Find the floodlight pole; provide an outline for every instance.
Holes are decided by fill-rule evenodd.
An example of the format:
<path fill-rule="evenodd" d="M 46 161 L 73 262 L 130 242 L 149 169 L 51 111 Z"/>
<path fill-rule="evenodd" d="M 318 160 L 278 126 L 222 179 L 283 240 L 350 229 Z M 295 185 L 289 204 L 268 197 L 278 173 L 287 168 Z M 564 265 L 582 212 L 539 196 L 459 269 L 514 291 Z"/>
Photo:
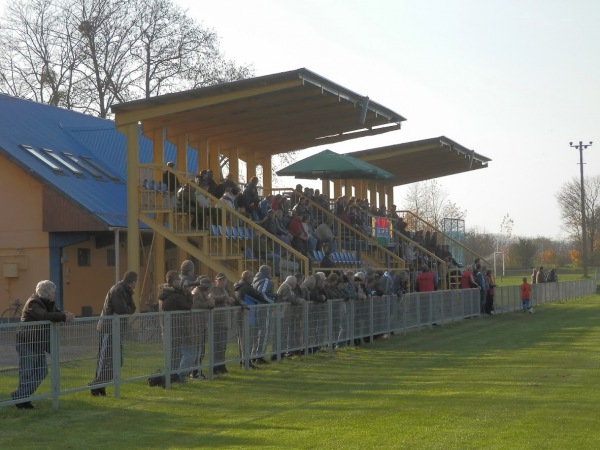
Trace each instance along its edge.
<path fill-rule="evenodd" d="M 579 143 L 574 145 L 570 141 L 570 147 L 578 149 L 580 153 L 580 172 L 581 204 L 581 216 L 582 224 L 581 222 L 582 236 L 582 258 L 584 277 L 588 277 L 587 238 L 587 231 L 585 209 L 585 191 L 584 186 L 583 163 L 583 150 L 592 145 L 592 141 L 587 144 L 583 144 L 581 140 Z"/>

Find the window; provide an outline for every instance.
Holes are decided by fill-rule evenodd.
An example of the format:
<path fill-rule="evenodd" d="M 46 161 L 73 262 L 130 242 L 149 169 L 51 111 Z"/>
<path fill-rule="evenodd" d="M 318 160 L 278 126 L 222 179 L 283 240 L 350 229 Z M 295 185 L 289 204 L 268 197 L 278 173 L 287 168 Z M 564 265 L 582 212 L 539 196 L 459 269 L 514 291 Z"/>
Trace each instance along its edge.
<path fill-rule="evenodd" d="M 113 181 L 117 182 L 121 181 L 120 178 L 104 169 L 104 168 L 94 161 L 89 157 L 85 156 L 81 156 L 81 157 L 85 162 L 86 163 Z"/>
<path fill-rule="evenodd" d="M 63 169 L 58 166 L 38 152 L 35 149 L 28 145 L 20 144 L 20 147 L 39 160 L 51 168 L 55 172 L 58 174 L 64 174 Z"/>
<path fill-rule="evenodd" d="M 113 249 L 107 249 L 107 266 L 110 267 L 114 267 L 116 263 L 115 252 L 115 250 Z"/>
<path fill-rule="evenodd" d="M 51 150 L 46 148 L 42 148 L 43 151 L 50 157 L 57 161 L 63 165 L 77 176 L 80 177 L 84 177 L 83 173 L 78 169 L 74 166 L 63 159 L 57 154 Z"/>
<path fill-rule="evenodd" d="M 90 249 L 82 248 L 78 248 L 77 250 L 78 266 L 83 267 L 87 267 L 91 266 L 91 254 Z"/>
<path fill-rule="evenodd" d="M 102 180 L 103 178 L 101 173 L 91 166 L 87 164 L 83 161 L 77 158 L 72 154 L 67 152 L 63 152 L 63 155 L 75 164 L 76 164 L 91 175 L 93 177 L 98 180 Z"/>

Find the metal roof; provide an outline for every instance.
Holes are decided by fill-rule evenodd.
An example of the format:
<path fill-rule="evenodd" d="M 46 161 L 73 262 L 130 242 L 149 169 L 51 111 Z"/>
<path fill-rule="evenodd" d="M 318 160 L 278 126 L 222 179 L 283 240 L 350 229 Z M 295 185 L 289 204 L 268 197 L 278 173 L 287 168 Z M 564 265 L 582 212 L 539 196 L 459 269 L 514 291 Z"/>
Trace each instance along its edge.
<path fill-rule="evenodd" d="M 99 118 L 44 104 L 0 94 L 0 152 L 6 159 L 0 157 L 0 164 L 7 160 L 18 166 L 44 185 L 49 186 L 73 201 L 84 211 L 100 219 L 107 227 L 127 227 L 126 185 L 125 180 L 126 148 L 124 135 L 117 131 L 113 121 Z M 42 149 L 48 149 L 71 165 L 75 164 L 64 156 L 64 152 L 71 154 L 76 159 L 88 158 L 116 178 L 112 179 L 104 175 L 100 178 L 92 176 L 89 172 L 82 170 L 82 176 L 77 176 L 63 164 L 49 157 Z M 140 137 L 140 160 L 150 162 L 152 152 L 151 143 L 147 138 Z M 196 152 L 190 151 L 188 155 L 188 167 L 193 171 L 196 166 Z M 165 159 L 174 159 L 175 155 L 174 145 L 167 144 L 165 150 Z M 58 171 L 41 158 L 46 159 L 63 171 Z M 22 145 L 31 147 L 35 153 L 22 149 Z"/>
<path fill-rule="evenodd" d="M 118 127 L 142 121 L 143 133 L 149 137 L 157 130 L 166 130 L 167 138 L 174 142 L 180 136 L 185 136 L 191 142 L 207 142 L 221 149 L 236 148 L 241 158 L 246 152 L 266 156 L 378 134 L 399 129 L 404 117 L 386 107 L 333 82 L 304 68 L 291 71 L 232 82 L 115 105 L 112 109 Z"/>
<path fill-rule="evenodd" d="M 396 186 L 403 185 L 469 171 L 486 168 L 491 159 L 466 148 L 454 141 L 444 136 L 386 146 L 348 153 L 352 156 L 377 166 L 393 174 L 395 178 L 392 183 Z"/>

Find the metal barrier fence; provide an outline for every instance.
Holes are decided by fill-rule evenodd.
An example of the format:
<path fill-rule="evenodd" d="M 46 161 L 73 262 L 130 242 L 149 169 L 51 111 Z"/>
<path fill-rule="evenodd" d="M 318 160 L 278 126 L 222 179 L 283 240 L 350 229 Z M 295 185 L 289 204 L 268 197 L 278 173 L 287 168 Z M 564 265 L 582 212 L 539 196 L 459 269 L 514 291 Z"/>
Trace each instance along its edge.
<path fill-rule="evenodd" d="M 479 290 L 452 290 L 379 297 L 364 301 L 335 300 L 324 303 L 308 302 L 299 307 L 285 303 L 251 306 L 249 310 L 225 308 L 187 312 L 149 313 L 99 318 L 79 318 L 70 323 L 33 322 L 0 324 L 0 407 L 28 400 L 52 399 L 53 408 L 58 409 L 60 396 L 110 386 L 119 397 L 120 384 L 164 375 L 167 389 L 176 381 L 185 381 L 192 370 L 204 371 L 208 379 L 234 365 L 248 370 L 251 360 L 262 357 L 279 360 L 287 353 L 301 352 L 308 354 L 319 349 L 359 344 L 386 333 L 402 333 L 436 324 L 440 325 L 480 315 Z M 532 305 L 548 302 L 578 297 L 596 292 L 595 279 L 575 282 L 553 283 L 533 286 Z M 21 392 L 17 400 L 11 396 L 24 372 L 19 374 L 19 355 L 15 349 L 16 335 L 19 329 L 36 337 L 37 349 L 21 347 L 21 359 L 26 352 L 31 367 L 30 380 L 23 379 L 21 385 L 32 390 L 45 370 L 44 350 L 50 349 L 47 380 L 34 392 Z M 496 288 L 496 314 L 521 309 L 519 286 Z"/>

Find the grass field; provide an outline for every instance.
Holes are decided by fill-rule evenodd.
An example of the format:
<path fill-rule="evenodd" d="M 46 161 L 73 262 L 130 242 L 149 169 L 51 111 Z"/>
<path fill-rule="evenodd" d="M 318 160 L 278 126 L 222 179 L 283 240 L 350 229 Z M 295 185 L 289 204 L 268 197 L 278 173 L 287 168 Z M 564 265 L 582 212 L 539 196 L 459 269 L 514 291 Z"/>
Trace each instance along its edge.
<path fill-rule="evenodd" d="M 304 448 L 327 449 L 379 448 L 434 449 L 593 449 L 600 447 L 600 393 L 598 386 L 600 339 L 600 295 L 577 300 L 539 306 L 535 314 L 516 313 L 469 320 L 379 341 L 371 345 L 287 360 L 246 374 L 231 366 L 230 374 L 212 382 L 190 382 L 167 391 L 148 387 L 142 382 L 123 385 L 120 398 L 106 397 L 92 397 L 86 392 L 62 397 L 60 411 L 53 411 L 49 401 L 38 402 L 40 410 L 20 411 L 13 407 L 0 409 L 0 448 L 92 449 L 239 448 Z"/>

